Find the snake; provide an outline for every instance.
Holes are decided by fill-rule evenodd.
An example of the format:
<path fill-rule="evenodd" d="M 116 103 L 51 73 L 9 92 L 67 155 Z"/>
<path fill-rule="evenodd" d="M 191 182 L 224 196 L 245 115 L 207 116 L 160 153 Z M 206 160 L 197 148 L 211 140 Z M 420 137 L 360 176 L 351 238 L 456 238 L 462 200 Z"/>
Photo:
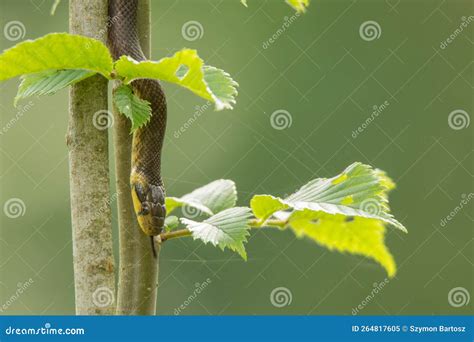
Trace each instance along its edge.
<path fill-rule="evenodd" d="M 137 129 L 133 134 L 131 152 L 131 160 L 130 183 L 133 205 L 137 220 L 142 231 L 151 238 L 154 254 L 154 237 L 162 232 L 166 215 L 165 200 L 165 190 L 161 174 L 161 156 L 166 128 L 167 114 L 167 104 L 163 89 L 159 81 L 154 79 L 135 79 L 130 84 L 133 94 L 150 103 L 151 109 L 151 118 L 147 124 Z M 108 46 L 115 61 L 123 55 L 131 57 L 138 62 L 147 60 L 141 47 L 138 34 L 137 21 L 138 0 L 109 0 L 108 14 L 109 18 L 108 37 Z"/>

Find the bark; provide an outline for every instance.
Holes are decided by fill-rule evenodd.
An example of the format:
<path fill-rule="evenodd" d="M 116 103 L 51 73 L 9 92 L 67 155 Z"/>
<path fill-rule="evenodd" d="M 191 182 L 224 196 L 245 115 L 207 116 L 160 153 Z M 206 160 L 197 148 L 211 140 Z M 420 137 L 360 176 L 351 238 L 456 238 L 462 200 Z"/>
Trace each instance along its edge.
<path fill-rule="evenodd" d="M 112 248 L 112 231 L 109 186 L 108 134 L 100 125 L 107 114 L 107 80 L 101 76 L 94 76 L 71 87 L 70 94 L 69 123 L 67 138 L 66 138 L 69 151 L 70 192 L 72 229 L 76 315 L 113 314 L 115 306 L 115 287 L 114 262 Z M 107 28 L 107 0 L 71 0 L 69 9 L 70 13 L 70 32 L 104 40 L 103 30 Z"/>
<path fill-rule="evenodd" d="M 118 204 L 120 259 L 117 304 L 117 314 L 124 315 L 154 315 L 156 310 L 158 268 L 159 246 L 157 246 L 157 259 L 153 257 L 149 236 L 144 235 L 138 225 L 133 208 L 129 179 L 131 167 L 131 150 L 132 136 L 130 132 L 130 121 L 114 109 L 114 145 L 116 180 L 116 188 L 119 193 Z M 139 0 L 138 27 L 141 46 L 146 57 L 150 58 L 150 0 Z"/>

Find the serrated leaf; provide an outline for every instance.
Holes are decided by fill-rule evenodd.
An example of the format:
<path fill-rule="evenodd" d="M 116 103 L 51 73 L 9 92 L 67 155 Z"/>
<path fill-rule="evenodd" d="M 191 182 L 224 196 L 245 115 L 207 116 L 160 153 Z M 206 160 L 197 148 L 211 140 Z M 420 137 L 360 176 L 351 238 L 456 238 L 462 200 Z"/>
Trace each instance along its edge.
<path fill-rule="evenodd" d="M 53 33 L 35 40 L 26 40 L 3 52 L 0 56 L 0 81 L 6 80 L 17 76 L 53 70 L 74 69 L 82 69 L 100 73 L 109 78 L 113 67 L 112 58 L 107 48 L 104 44 L 97 40 L 78 35 L 73 35 L 65 33 Z"/>
<path fill-rule="evenodd" d="M 270 217 L 274 213 L 278 211 L 288 209 L 290 205 L 283 203 L 280 199 L 270 195 L 255 195 L 251 200 L 250 204 L 255 217 L 259 219 L 260 223 L 262 223 Z"/>
<path fill-rule="evenodd" d="M 202 222 L 198 222 L 181 217 L 181 222 L 187 226 L 187 229 L 191 231 L 194 239 L 199 239 L 206 243 L 210 243 L 224 250 L 226 247 L 236 252 L 245 260 L 247 260 L 244 244 L 247 240 L 249 233 L 250 226 L 249 225 L 251 214 L 250 208 L 242 207 L 236 207 L 221 211 Z"/>
<path fill-rule="evenodd" d="M 289 219 L 289 225 L 298 237 L 307 237 L 313 240 L 319 244 L 331 250 L 335 250 L 342 253 L 346 252 L 367 257 L 372 259 L 379 263 L 386 271 L 389 277 L 393 277 L 396 272 L 396 265 L 393 257 L 386 246 L 384 241 L 385 229 L 383 222 L 376 219 L 370 219 L 362 217 L 356 217 L 349 219 L 343 215 L 331 215 L 321 212 L 317 212 L 305 209 L 306 210 L 293 212 Z"/>
<path fill-rule="evenodd" d="M 167 216 L 165 219 L 165 225 L 164 223 L 165 231 L 168 232 L 178 227 L 179 223 L 179 221 L 178 217 L 174 216 Z"/>
<path fill-rule="evenodd" d="M 277 198 L 281 203 L 287 205 L 295 210 L 301 210 L 308 209 L 314 211 L 319 211 L 334 215 L 339 214 L 347 216 L 355 216 L 378 219 L 390 224 L 403 231 L 406 232 L 406 228 L 389 213 L 389 208 L 387 202 L 387 194 L 394 186 L 393 182 L 381 171 L 360 163 L 354 163 L 348 167 L 339 175 L 330 179 L 320 178 L 311 181 L 302 187 L 295 193 L 284 199 Z M 258 198 L 254 203 L 254 206 L 259 203 Z"/>
<path fill-rule="evenodd" d="M 119 76 L 123 77 L 126 84 L 136 79 L 143 78 L 150 78 L 157 79 L 177 84 L 190 90 L 199 96 L 210 101 L 214 102 L 217 110 L 226 109 L 232 109 L 237 93 L 236 87 L 237 83 L 231 79 L 229 75 L 223 71 L 219 69 L 205 65 L 195 50 L 187 49 L 183 49 L 172 56 L 164 58 L 158 61 L 143 61 L 139 62 L 128 56 L 123 56 L 115 63 L 115 68 Z"/>
<path fill-rule="evenodd" d="M 140 98 L 134 94 L 130 86 L 124 85 L 120 85 L 115 91 L 113 95 L 114 103 L 119 111 L 121 113 L 131 120 L 132 126 L 131 128 L 132 132 L 139 128 L 143 126 L 150 120 L 151 116 L 151 106 L 149 102 Z"/>
<path fill-rule="evenodd" d="M 95 74 L 95 72 L 84 70 L 79 70 L 73 69 L 71 70 L 59 70 L 47 71 L 39 73 L 22 76 L 22 80 L 18 89 L 18 92 L 14 100 L 15 107 L 18 100 L 31 96 L 51 95 L 64 88 L 87 78 Z"/>
<path fill-rule="evenodd" d="M 181 197 L 167 197 L 165 203 L 168 213 L 172 212 L 175 209 L 182 206 L 187 206 L 195 208 L 208 215 L 212 215 L 234 206 L 237 200 L 237 193 L 234 181 L 221 179 L 214 181 L 187 194 Z"/>

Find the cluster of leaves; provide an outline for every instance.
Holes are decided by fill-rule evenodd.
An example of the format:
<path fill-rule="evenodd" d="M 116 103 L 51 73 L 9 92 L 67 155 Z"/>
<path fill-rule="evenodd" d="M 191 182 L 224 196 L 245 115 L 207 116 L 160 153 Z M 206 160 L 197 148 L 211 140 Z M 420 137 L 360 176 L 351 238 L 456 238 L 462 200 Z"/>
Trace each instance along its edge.
<path fill-rule="evenodd" d="M 390 277 L 396 273 L 396 265 L 384 241 L 387 224 L 406 232 L 403 225 L 393 218 L 389 211 L 387 194 L 395 185 L 382 171 L 355 162 L 334 178 L 319 178 L 311 181 L 286 198 L 269 195 L 256 195 L 251 199 L 250 207 L 236 207 L 237 193 L 234 182 L 229 180 L 217 180 L 184 196 L 166 198 L 166 206 L 169 214 L 181 207 L 195 210 L 200 213 L 201 220 L 169 215 L 166 220 L 166 230 L 171 232 L 184 227 L 186 234 L 222 249 L 228 248 L 247 259 L 245 247 L 250 228 L 271 227 L 292 231 L 299 237 L 306 237 L 329 249 L 370 257 L 384 267 Z M 214 103 L 217 110 L 232 109 L 237 93 L 237 83 L 224 71 L 214 67 L 205 65 L 195 50 L 185 49 L 158 61 L 137 61 L 125 55 L 114 62 L 106 46 L 95 39 L 64 33 L 52 33 L 36 40 L 22 42 L 0 54 L 0 82 L 20 75 L 22 79 L 15 102 L 29 96 L 48 95 L 99 73 L 110 80 L 119 79 L 121 83 L 114 95 L 114 101 L 119 111 L 132 121 L 132 131 L 146 124 L 151 116 L 150 104 L 134 94 L 130 82 L 142 78 L 152 78 L 177 84 Z M 287 0 L 297 11 L 304 11 L 310 0 Z"/>
<path fill-rule="evenodd" d="M 217 110 L 232 109 L 237 93 L 237 83 L 223 70 L 205 65 L 195 50 L 183 49 L 172 56 L 156 61 L 143 61 L 139 62 L 128 56 L 123 56 L 114 63 L 106 46 L 95 39 L 64 33 L 52 33 L 36 40 L 23 42 L 4 52 L 0 57 L 0 82 L 20 75 L 22 80 L 14 103 L 29 96 L 50 95 L 66 87 L 99 73 L 109 79 L 120 79 L 123 84 L 114 95 L 114 102 L 121 113 L 132 121 L 132 132 L 145 125 L 149 121 L 151 114 L 151 105 L 134 94 L 129 82 L 141 78 L 150 78 L 170 82 L 188 89 L 201 97 L 214 103 Z M 295 10 L 303 12 L 309 4 L 309 0 L 286 0 Z M 60 1 L 56 0 L 52 9 L 53 14 Z M 247 5 L 245 0 L 241 0 L 243 4 Z"/>
<path fill-rule="evenodd" d="M 405 232 L 405 227 L 390 215 L 387 198 L 388 192 L 394 188 L 394 183 L 381 171 L 357 162 L 352 164 L 336 177 L 314 179 L 286 198 L 281 198 L 270 195 L 254 195 L 250 202 L 250 207 L 235 207 L 237 194 L 234 182 L 230 180 L 217 180 L 181 197 L 168 197 L 165 202 L 169 213 L 180 207 L 188 208 L 183 213 L 190 212 L 189 208 L 199 211 L 205 219 L 197 221 L 184 217 L 169 216 L 166 222 L 168 231 L 178 229 L 180 223 L 186 227 L 194 238 L 219 247 L 223 250 L 227 247 L 241 255 L 245 260 L 247 257 L 244 246 L 251 227 L 274 227 L 291 230 L 299 237 L 306 237 L 329 249 L 356 254 L 371 258 L 384 267 L 390 277 L 396 273 L 396 265 L 392 256 L 385 244 L 385 226 L 390 225 Z"/>
<path fill-rule="evenodd" d="M 0 82 L 20 75 L 22 79 L 14 104 L 19 100 L 29 96 L 46 95 L 53 94 L 62 89 L 96 74 L 100 74 L 109 79 L 118 79 L 122 81 L 122 85 L 115 94 L 114 101 L 121 113 L 127 116 L 132 122 L 133 130 L 145 125 L 150 118 L 151 110 L 149 103 L 135 95 L 130 84 L 133 80 L 141 78 L 151 78 L 173 83 L 188 89 L 201 97 L 215 103 L 216 110 L 231 109 L 235 101 L 237 83 L 223 70 L 205 64 L 194 49 L 183 49 L 172 56 L 164 58 L 158 61 L 143 61 L 139 62 L 127 56 L 123 56 L 114 63 L 107 47 L 101 42 L 91 38 L 63 33 L 52 33 L 38 39 L 30 41 L 25 41 L 3 52 L 0 56 Z"/>

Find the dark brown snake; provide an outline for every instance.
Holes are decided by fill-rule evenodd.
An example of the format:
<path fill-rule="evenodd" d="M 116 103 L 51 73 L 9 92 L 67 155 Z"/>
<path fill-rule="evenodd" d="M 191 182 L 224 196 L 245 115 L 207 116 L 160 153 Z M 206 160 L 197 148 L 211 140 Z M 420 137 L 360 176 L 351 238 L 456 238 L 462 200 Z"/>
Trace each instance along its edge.
<path fill-rule="evenodd" d="M 152 79 L 141 79 L 132 81 L 131 86 L 135 95 L 151 103 L 152 114 L 149 122 L 134 133 L 132 147 L 130 180 L 133 203 L 138 222 L 144 233 L 152 237 L 160 234 L 163 228 L 166 214 L 165 205 L 165 191 L 161 175 L 161 156 L 166 126 L 167 114 L 167 106 L 164 92 L 159 82 Z M 109 17 L 110 25 L 108 35 L 108 45 L 115 60 L 124 55 L 130 56 L 137 61 L 147 60 L 140 46 L 137 29 L 137 16 L 138 0 L 109 0 Z"/>

